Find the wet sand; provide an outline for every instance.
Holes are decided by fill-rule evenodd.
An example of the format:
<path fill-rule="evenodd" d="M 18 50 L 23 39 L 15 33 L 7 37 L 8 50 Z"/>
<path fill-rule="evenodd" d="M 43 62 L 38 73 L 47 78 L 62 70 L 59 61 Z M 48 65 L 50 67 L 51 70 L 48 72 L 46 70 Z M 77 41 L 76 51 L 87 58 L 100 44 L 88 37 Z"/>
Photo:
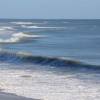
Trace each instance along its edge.
<path fill-rule="evenodd" d="M 38 99 L 27 98 L 20 96 L 19 96 L 12 94 L 8 93 L 0 92 L 0 100 L 40 100 Z"/>

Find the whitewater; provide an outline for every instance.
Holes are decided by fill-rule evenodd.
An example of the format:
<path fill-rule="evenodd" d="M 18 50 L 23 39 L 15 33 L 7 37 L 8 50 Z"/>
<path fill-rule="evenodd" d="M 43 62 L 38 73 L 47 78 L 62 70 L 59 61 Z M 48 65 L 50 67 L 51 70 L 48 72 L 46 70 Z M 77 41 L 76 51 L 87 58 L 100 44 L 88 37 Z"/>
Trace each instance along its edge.
<path fill-rule="evenodd" d="M 17 95 L 26 97 L 30 98 L 34 98 L 42 100 L 74 100 L 100 100 L 100 60 L 99 62 L 100 56 L 100 52 L 99 54 L 100 48 L 99 44 L 100 42 L 100 20 L 20 20 L 13 20 L 10 19 L 3 21 L 0 22 L 0 90 L 3 92 L 12 93 Z"/>

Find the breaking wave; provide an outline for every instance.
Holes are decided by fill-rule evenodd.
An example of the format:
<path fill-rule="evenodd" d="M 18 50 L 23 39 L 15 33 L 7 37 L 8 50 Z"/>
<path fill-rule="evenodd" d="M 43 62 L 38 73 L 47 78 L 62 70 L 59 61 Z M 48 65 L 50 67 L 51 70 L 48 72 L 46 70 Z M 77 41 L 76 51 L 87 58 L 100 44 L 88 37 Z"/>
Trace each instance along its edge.
<path fill-rule="evenodd" d="M 4 39 L 0 38 L 0 43 L 14 43 L 22 41 L 24 39 L 31 38 L 35 38 L 33 39 L 38 38 L 42 36 L 36 35 L 31 35 L 20 32 L 18 33 L 16 33 L 12 34 L 10 38 L 6 39 Z"/>
<path fill-rule="evenodd" d="M 44 22 L 11 22 L 12 24 L 21 25 L 27 25 L 36 24 L 40 25 L 43 24 L 47 24 L 49 22 L 45 21 L 42 21 Z"/>
<path fill-rule="evenodd" d="M 29 25 L 34 23 L 31 22 L 10 22 L 13 24 L 24 25 Z"/>
<path fill-rule="evenodd" d="M 14 30 L 14 28 L 12 27 L 7 27 L 9 26 L 5 27 L 0 27 L 0 31 L 9 30 Z"/>
<path fill-rule="evenodd" d="M 23 53 L 19 52 L 17 53 L 6 51 L 2 50 L 4 51 L 1 50 L 0 53 L 0 61 L 8 62 L 13 63 L 18 62 L 18 64 L 23 63 L 29 63 L 34 64 L 45 65 L 59 67 L 68 67 L 77 69 L 78 68 L 96 69 L 100 69 L 100 66 L 98 65 L 92 65 L 83 63 L 79 61 L 70 60 L 61 58 L 48 57 L 42 56 L 34 56 L 31 54 L 27 53 Z"/>
<path fill-rule="evenodd" d="M 65 27 L 48 27 L 36 26 L 30 26 L 22 25 L 23 28 L 27 28 L 32 29 L 32 28 L 39 29 L 63 29 Z"/>

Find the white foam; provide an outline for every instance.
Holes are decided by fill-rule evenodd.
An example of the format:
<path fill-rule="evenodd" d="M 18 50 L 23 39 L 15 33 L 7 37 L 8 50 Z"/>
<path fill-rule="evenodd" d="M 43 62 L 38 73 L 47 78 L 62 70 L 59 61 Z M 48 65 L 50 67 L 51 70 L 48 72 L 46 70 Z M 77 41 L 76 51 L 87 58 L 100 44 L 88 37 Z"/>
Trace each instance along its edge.
<path fill-rule="evenodd" d="M 12 22 L 10 23 L 21 25 L 29 25 L 34 23 L 31 22 Z"/>
<path fill-rule="evenodd" d="M 37 35 L 31 35 L 25 34 L 21 32 L 11 35 L 14 37 L 20 37 L 18 38 L 26 37 L 30 37 L 37 38 L 41 36 Z"/>
<path fill-rule="evenodd" d="M 43 22 L 10 22 L 13 24 L 22 25 L 26 25 L 37 24 L 42 25 L 40 24 L 45 24 L 49 23 L 45 21 Z"/>
<path fill-rule="evenodd" d="M 0 28 L 0 31 L 4 31 L 5 29 L 4 28 Z"/>
<path fill-rule="evenodd" d="M 70 73 L 69 72 L 63 75 L 54 74 L 54 73 L 47 71 L 42 71 L 36 70 L 38 71 L 19 70 L 15 69 L 17 70 L 0 70 L 0 76 L 3 76 L 1 77 L 0 78 L 0 88 L 5 90 L 3 91 L 5 92 L 18 94 L 17 95 L 28 97 L 35 98 L 43 100 L 100 100 L 100 91 L 99 93 L 100 87 L 100 79 L 99 81 L 100 74 L 94 74 Z M 2 63 L 1 66 L 11 66 L 4 63 Z M 37 65 L 36 67 L 38 67 Z"/>
<path fill-rule="evenodd" d="M 31 35 L 25 34 L 21 32 L 18 33 L 16 33 L 12 34 L 10 38 L 6 39 L 0 39 L 0 43 L 14 43 L 18 42 L 24 38 L 38 38 L 43 36 L 35 35 Z"/>
<path fill-rule="evenodd" d="M 11 27 L 5 26 L 7 27 L 0 27 L 0 31 L 9 30 L 15 30 L 13 29 L 15 28 Z"/>
<path fill-rule="evenodd" d="M 13 30 L 13 28 L 11 27 L 3 27 L 3 29 Z"/>
<path fill-rule="evenodd" d="M 30 26 L 22 25 L 23 28 L 29 28 L 30 29 L 34 28 L 37 29 L 35 28 L 40 29 L 60 29 L 65 27 L 47 27 L 35 26 Z"/>

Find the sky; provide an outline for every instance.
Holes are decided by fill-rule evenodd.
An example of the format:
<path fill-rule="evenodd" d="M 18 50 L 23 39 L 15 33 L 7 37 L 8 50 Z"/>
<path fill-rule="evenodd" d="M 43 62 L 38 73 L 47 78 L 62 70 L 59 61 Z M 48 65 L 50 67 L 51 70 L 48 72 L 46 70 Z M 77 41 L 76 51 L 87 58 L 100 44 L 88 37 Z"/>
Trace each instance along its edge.
<path fill-rule="evenodd" d="M 37 19 L 57 19 L 55 18 L 60 19 L 100 19 L 100 0 L 0 0 L 0 18 L 21 18 L 26 19 L 30 18 Z"/>

